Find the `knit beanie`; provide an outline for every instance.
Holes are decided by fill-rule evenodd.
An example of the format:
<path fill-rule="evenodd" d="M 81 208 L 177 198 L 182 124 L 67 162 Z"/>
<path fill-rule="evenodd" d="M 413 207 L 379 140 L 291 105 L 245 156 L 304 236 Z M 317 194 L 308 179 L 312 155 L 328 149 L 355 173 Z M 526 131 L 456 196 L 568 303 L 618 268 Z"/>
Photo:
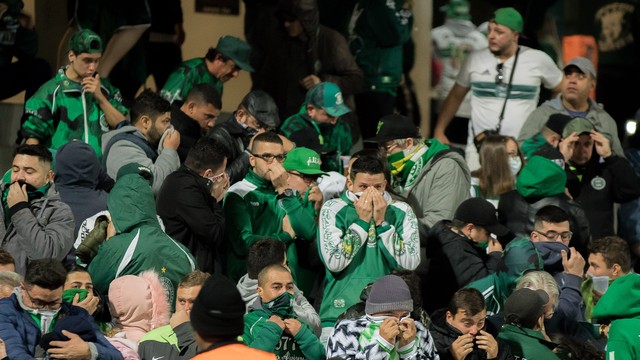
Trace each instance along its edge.
<path fill-rule="evenodd" d="M 222 275 L 214 274 L 206 280 L 193 305 L 190 315 L 191 324 L 194 329 L 203 339 L 225 337 L 234 337 L 242 335 L 244 328 L 244 324 L 245 304 L 235 284 L 230 280 Z"/>
<path fill-rule="evenodd" d="M 396 310 L 413 311 L 413 300 L 409 288 L 405 282 L 401 277 L 394 275 L 387 275 L 375 281 L 372 286 L 371 291 L 367 299 L 365 309 L 366 314 L 373 314 Z"/>

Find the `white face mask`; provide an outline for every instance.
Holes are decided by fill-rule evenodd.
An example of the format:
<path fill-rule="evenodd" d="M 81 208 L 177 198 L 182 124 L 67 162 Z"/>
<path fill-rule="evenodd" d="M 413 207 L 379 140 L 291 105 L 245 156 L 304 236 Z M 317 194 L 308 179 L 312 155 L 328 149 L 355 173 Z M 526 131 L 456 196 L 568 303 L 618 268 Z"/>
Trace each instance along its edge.
<path fill-rule="evenodd" d="M 516 176 L 520 170 L 522 166 L 522 162 L 520 157 L 518 156 L 514 156 L 516 157 L 509 157 L 508 162 L 510 170 L 513 176 Z"/>

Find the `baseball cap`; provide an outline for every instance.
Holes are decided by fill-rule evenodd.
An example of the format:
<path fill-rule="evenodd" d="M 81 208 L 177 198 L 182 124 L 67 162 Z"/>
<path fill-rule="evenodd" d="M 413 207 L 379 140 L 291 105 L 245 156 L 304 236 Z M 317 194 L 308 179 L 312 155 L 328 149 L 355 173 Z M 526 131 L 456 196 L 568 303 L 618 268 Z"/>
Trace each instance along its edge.
<path fill-rule="evenodd" d="M 271 96 L 267 93 L 261 90 L 253 90 L 244 97 L 241 104 L 247 111 L 251 115 L 255 117 L 259 122 L 263 123 L 272 128 L 277 128 L 280 124 L 277 105 Z"/>
<path fill-rule="evenodd" d="M 480 198 L 471 198 L 462 202 L 455 211 L 454 218 L 467 224 L 471 223 L 471 224 L 483 227 L 492 233 L 498 236 L 503 236 L 508 234 L 510 230 L 498 222 L 496 213 L 496 209 L 491 203 L 484 199 Z"/>
<path fill-rule="evenodd" d="M 563 135 L 563 130 L 565 127 L 572 119 L 569 115 L 559 113 L 555 113 L 550 115 L 545 125 L 545 126 L 559 135 Z"/>
<path fill-rule="evenodd" d="M 578 68 L 582 73 L 587 74 L 591 74 L 592 78 L 596 79 L 596 71 L 594 66 L 591 60 L 587 58 L 583 57 L 575 57 L 568 63 L 564 66 L 563 71 L 572 66 Z"/>
<path fill-rule="evenodd" d="M 450 0 L 449 3 L 441 7 L 440 10 L 445 12 L 448 18 L 454 19 L 469 20 L 471 19 L 471 15 L 469 14 L 470 8 L 468 0 Z"/>
<path fill-rule="evenodd" d="M 250 63 L 251 46 L 246 42 L 234 36 L 225 35 L 220 38 L 216 47 L 216 50 L 223 55 L 230 58 L 237 65 L 243 70 L 250 72 L 255 72 Z"/>
<path fill-rule="evenodd" d="M 339 117 L 352 111 L 344 103 L 343 97 L 340 88 L 336 84 L 329 82 L 322 82 L 317 84 L 307 92 L 305 102 L 314 106 L 319 107 L 326 111 L 331 116 Z"/>
<path fill-rule="evenodd" d="M 420 136 L 418 129 L 415 125 L 412 120 L 405 116 L 398 114 L 391 114 L 385 116 L 378 122 L 376 136 L 365 140 L 365 142 L 369 142 L 384 143 L 390 140 L 412 138 L 419 138 Z"/>
<path fill-rule="evenodd" d="M 76 54 L 87 53 L 92 54 L 103 53 L 103 44 L 100 36 L 91 30 L 87 29 L 84 29 L 77 32 L 73 35 L 69 41 L 69 50 L 74 52 Z"/>
<path fill-rule="evenodd" d="M 589 132 L 594 129 L 594 125 L 588 120 L 584 118 L 578 117 L 573 119 L 569 122 L 567 124 L 564 128 L 562 134 L 563 138 L 567 137 L 575 132 L 579 135 L 586 132 Z"/>
<path fill-rule="evenodd" d="M 284 169 L 288 171 L 292 170 L 300 172 L 301 174 L 310 175 L 323 175 L 327 173 L 320 169 L 321 165 L 321 159 L 318 153 L 306 147 L 296 147 L 287 153 L 287 155 L 283 164 Z"/>
<path fill-rule="evenodd" d="M 523 288 L 515 291 L 506 299 L 504 306 L 504 316 L 505 322 L 521 326 L 527 328 L 533 328 L 544 311 L 543 306 L 549 302 L 549 295 L 543 290 L 534 290 L 527 288 Z"/>
<path fill-rule="evenodd" d="M 523 19 L 521 15 L 517 10 L 512 7 L 505 8 L 500 8 L 494 12 L 494 18 L 491 20 L 497 24 L 505 26 L 517 32 L 522 32 L 523 26 Z"/>

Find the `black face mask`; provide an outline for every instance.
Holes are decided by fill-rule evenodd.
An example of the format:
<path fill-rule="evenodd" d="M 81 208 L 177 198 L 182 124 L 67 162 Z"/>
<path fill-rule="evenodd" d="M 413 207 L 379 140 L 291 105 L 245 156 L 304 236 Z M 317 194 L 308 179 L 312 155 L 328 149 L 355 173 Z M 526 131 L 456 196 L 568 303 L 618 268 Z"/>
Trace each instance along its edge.
<path fill-rule="evenodd" d="M 22 185 L 26 185 L 26 189 L 27 193 L 32 193 L 38 190 L 37 188 L 36 188 L 32 185 L 23 181 L 17 181 L 21 188 L 24 186 Z"/>

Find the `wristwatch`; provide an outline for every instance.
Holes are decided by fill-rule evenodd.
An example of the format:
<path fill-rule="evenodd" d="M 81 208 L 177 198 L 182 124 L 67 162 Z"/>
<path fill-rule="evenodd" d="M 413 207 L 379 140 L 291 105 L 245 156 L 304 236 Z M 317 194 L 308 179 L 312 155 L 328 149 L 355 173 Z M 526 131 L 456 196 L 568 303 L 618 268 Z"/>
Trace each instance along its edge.
<path fill-rule="evenodd" d="M 277 196 L 277 199 L 280 199 L 287 198 L 295 196 L 295 190 L 294 190 L 290 188 L 286 188 L 282 193 Z"/>

